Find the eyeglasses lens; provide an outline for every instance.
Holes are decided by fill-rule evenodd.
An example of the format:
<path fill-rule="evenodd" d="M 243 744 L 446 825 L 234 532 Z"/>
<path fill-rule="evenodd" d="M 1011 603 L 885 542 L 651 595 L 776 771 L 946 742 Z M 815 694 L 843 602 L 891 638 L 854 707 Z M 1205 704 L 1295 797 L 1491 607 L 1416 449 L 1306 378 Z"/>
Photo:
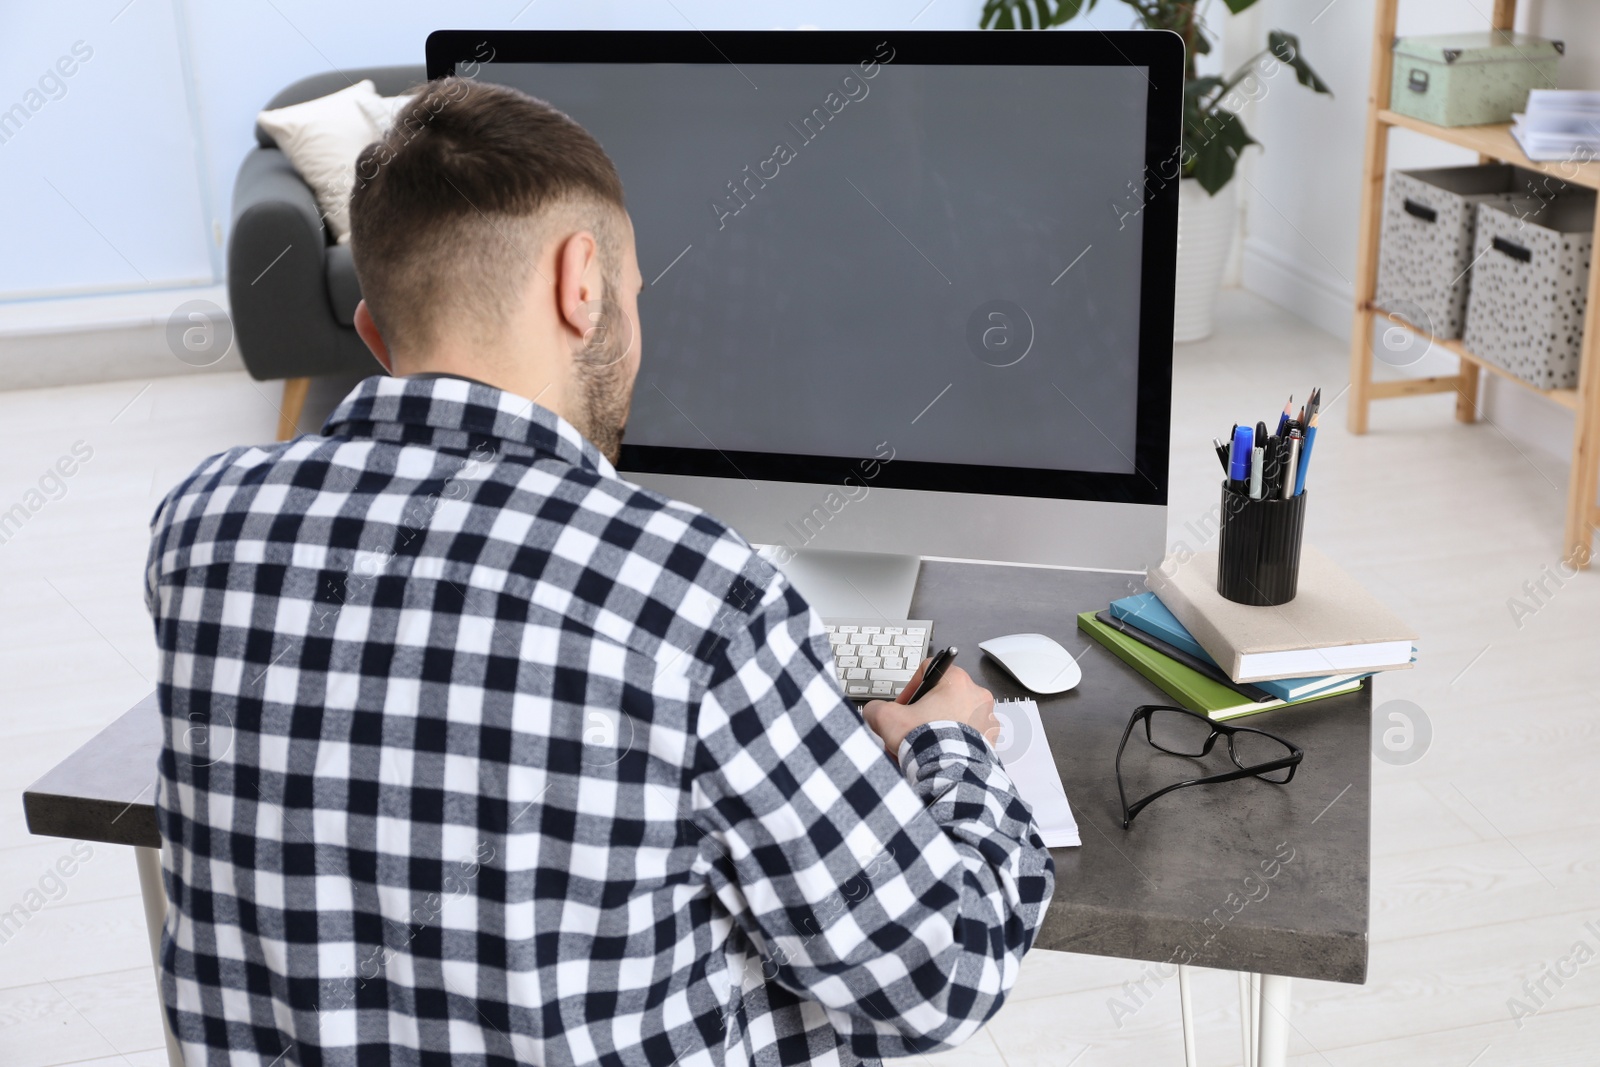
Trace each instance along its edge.
<path fill-rule="evenodd" d="M 1198 756 L 1203 754 L 1207 742 L 1213 731 L 1209 721 L 1187 713 L 1162 709 L 1151 711 L 1148 721 L 1150 742 L 1156 747 L 1171 754 L 1186 756 Z"/>
<path fill-rule="evenodd" d="M 1281 741 L 1265 734 L 1242 730 L 1231 736 L 1233 758 L 1241 770 L 1283 759 L 1292 755 L 1292 750 Z M 1285 767 L 1257 775 L 1262 780 L 1280 784 L 1289 780 L 1293 767 Z"/>

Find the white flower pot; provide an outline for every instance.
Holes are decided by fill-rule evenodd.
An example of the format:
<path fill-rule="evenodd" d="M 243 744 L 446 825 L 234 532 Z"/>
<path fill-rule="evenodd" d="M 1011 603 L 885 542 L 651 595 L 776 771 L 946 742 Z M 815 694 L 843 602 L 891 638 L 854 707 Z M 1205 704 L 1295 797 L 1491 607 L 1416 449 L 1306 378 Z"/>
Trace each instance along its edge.
<path fill-rule="evenodd" d="M 1230 251 L 1236 225 L 1236 183 L 1230 182 L 1214 196 L 1209 195 L 1194 178 L 1180 181 L 1180 207 L 1176 276 L 1174 342 L 1198 341 L 1212 334 L 1215 300 Z"/>

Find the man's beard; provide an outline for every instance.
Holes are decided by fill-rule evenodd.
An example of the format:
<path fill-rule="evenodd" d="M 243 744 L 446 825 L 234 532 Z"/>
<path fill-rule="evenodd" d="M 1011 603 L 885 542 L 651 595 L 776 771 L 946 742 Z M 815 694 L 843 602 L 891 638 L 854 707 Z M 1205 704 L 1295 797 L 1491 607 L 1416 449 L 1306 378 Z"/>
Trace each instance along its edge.
<path fill-rule="evenodd" d="M 604 314 L 604 330 L 576 354 L 579 411 L 575 420 L 578 429 L 614 466 L 620 463 L 621 446 L 631 405 L 632 382 L 629 375 L 626 356 L 632 340 L 631 326 L 619 309 L 608 304 Z"/>

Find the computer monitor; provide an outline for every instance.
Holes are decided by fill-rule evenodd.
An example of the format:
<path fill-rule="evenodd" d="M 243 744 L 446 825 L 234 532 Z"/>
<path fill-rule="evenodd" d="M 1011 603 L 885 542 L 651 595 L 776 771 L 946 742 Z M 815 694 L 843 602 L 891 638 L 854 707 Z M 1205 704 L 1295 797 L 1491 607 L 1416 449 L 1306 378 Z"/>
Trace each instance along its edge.
<path fill-rule="evenodd" d="M 1183 46 L 1167 32 L 884 32 L 437 31 L 427 39 L 428 71 L 514 86 L 565 111 L 597 137 L 621 173 L 645 284 L 640 303 L 643 355 L 621 460 L 624 476 L 706 509 L 770 551 L 804 590 L 839 614 L 903 614 L 920 555 L 1139 571 L 1162 556 L 1165 535 Z M 855 610 L 838 596 L 861 592 Z"/>

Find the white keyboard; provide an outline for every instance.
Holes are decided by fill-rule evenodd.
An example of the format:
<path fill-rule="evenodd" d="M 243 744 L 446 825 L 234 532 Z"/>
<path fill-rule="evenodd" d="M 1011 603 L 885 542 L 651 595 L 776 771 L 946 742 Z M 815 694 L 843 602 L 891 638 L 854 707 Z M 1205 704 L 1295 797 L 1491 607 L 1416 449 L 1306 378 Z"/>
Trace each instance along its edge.
<path fill-rule="evenodd" d="M 854 700 L 895 699 L 902 691 L 923 659 L 928 655 L 933 626 L 930 620 L 904 620 L 862 619 L 830 617 L 823 620 L 833 648 L 837 675 L 846 694 Z"/>

